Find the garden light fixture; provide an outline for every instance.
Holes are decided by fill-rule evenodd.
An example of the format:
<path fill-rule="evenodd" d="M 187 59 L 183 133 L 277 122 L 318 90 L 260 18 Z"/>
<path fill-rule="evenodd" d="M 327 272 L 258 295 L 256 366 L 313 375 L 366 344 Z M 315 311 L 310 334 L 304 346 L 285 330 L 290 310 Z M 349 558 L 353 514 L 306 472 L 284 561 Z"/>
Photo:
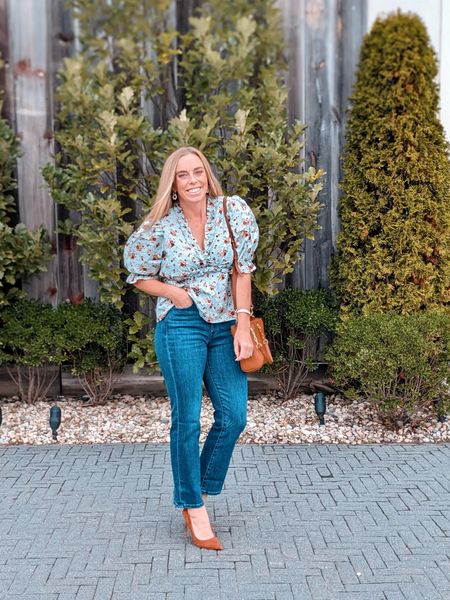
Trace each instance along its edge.
<path fill-rule="evenodd" d="M 60 407 L 55 404 L 51 407 L 50 412 L 50 418 L 49 422 L 52 432 L 53 440 L 57 441 L 57 431 L 61 423 L 61 411 Z"/>
<path fill-rule="evenodd" d="M 326 397 L 324 393 L 322 392 L 316 392 L 314 402 L 316 414 L 318 415 L 319 419 L 319 423 L 320 425 L 324 425 L 324 417 L 326 410 Z"/>

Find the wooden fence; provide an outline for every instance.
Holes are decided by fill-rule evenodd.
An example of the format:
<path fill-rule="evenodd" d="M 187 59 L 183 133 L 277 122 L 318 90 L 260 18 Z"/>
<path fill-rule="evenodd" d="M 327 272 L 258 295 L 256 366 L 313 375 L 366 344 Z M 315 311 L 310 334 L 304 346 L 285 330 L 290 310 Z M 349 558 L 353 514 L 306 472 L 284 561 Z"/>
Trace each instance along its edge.
<path fill-rule="evenodd" d="M 42 223 L 50 232 L 55 254 L 48 271 L 32 278 L 27 285 L 28 295 L 56 304 L 68 298 L 96 295 L 96 284 L 88 279 L 79 260 L 79 251 L 73 239 L 55 234 L 56 220 L 67 216 L 63 208 L 54 204 L 46 188 L 40 170 L 51 158 L 54 150 L 53 131 L 56 78 L 64 57 L 76 52 L 76 42 L 71 15 L 65 7 L 65 0 L 0 0 L 0 51 L 6 63 L 0 86 L 6 90 L 4 112 L 21 138 L 23 154 L 18 163 L 18 204 L 20 220 L 32 229 Z M 346 113 L 361 41 L 366 25 L 366 0 L 278 0 L 283 13 L 289 71 L 288 80 L 290 117 L 299 119 L 308 125 L 305 157 L 308 164 L 324 169 L 327 173 L 322 199 L 324 206 L 320 219 L 321 228 L 313 241 L 306 241 L 304 258 L 287 281 L 291 285 L 305 289 L 328 286 L 327 272 L 338 229 L 337 207 L 340 164 Z M 188 16 L 196 4 L 195 0 L 175 0 L 178 27 L 185 28 Z"/>
<path fill-rule="evenodd" d="M 303 260 L 298 263 L 295 271 L 289 279 L 290 284 L 301 289 L 328 288 L 328 268 L 339 228 L 337 212 L 338 184 L 341 176 L 340 161 L 343 146 L 346 115 L 362 38 L 365 32 L 367 17 L 366 1 L 352 0 L 283 0 L 282 5 L 288 54 L 290 101 L 289 108 L 291 116 L 299 119 L 308 126 L 306 139 L 305 156 L 307 164 L 326 170 L 326 179 L 321 199 L 324 206 L 319 219 L 321 229 L 316 232 L 314 240 L 305 240 Z"/>

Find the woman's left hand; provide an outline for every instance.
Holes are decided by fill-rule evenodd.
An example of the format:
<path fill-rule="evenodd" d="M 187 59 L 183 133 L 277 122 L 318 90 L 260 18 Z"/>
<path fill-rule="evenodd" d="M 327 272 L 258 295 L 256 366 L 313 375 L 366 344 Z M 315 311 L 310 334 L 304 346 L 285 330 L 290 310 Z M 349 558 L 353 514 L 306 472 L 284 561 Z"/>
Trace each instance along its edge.
<path fill-rule="evenodd" d="M 241 328 L 238 325 L 234 338 L 234 351 L 236 355 L 236 361 L 251 357 L 253 353 L 253 342 L 251 336 L 249 327 Z"/>

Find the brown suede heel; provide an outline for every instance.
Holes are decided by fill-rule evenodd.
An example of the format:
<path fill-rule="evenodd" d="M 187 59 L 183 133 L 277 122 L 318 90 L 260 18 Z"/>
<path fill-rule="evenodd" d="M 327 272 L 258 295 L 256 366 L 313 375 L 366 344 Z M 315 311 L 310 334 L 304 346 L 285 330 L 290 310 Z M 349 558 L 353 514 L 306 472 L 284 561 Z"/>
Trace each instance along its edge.
<path fill-rule="evenodd" d="M 202 548 L 214 550 L 223 550 L 223 547 L 217 537 L 213 537 L 208 539 L 202 540 L 198 539 L 195 535 L 193 531 L 192 522 L 189 514 L 188 509 L 184 508 L 182 512 L 186 527 L 189 532 L 191 536 L 192 543 L 197 547 Z"/>

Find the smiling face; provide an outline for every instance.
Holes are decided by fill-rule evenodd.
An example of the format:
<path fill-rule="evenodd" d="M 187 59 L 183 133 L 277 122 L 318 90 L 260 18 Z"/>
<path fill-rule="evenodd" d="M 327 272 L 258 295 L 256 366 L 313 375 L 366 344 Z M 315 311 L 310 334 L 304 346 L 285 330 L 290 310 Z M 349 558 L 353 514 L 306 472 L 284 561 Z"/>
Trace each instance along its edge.
<path fill-rule="evenodd" d="M 179 200 L 181 204 L 185 203 L 194 204 L 205 201 L 208 188 L 208 181 L 206 172 L 202 162 L 198 156 L 194 154 L 187 154 L 179 159 L 176 170 L 175 177 L 173 184 L 173 189 L 177 192 Z"/>

